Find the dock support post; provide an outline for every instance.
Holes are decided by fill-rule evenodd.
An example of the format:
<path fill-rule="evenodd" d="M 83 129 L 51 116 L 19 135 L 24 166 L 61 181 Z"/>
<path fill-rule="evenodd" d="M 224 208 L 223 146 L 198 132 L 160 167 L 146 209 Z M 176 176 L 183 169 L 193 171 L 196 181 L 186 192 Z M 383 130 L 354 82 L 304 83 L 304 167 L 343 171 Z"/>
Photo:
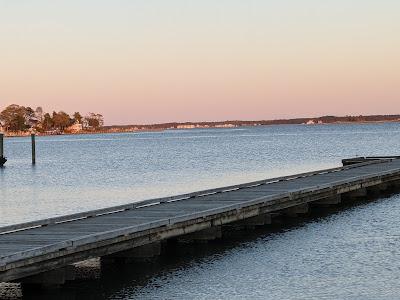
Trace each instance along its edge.
<path fill-rule="evenodd" d="M 161 242 L 156 242 L 148 244 L 142 246 L 136 247 L 129 250 L 119 252 L 109 255 L 101 257 L 101 264 L 112 264 L 120 262 L 125 263 L 134 263 L 147 262 L 151 261 L 156 258 L 161 254 Z"/>
<path fill-rule="evenodd" d="M 195 232 L 188 234 L 178 238 L 179 241 L 186 242 L 205 242 L 214 240 L 222 238 L 222 227 L 220 226 L 215 226 Z"/>
<path fill-rule="evenodd" d="M 261 214 L 257 216 L 252 217 L 241 220 L 242 221 L 235 222 L 235 225 L 249 227 L 251 228 L 252 227 L 268 225 L 272 223 L 272 218 L 271 214 L 267 213 L 265 214 Z"/>
<path fill-rule="evenodd" d="M 0 167 L 2 167 L 5 163 L 7 160 L 4 156 L 4 134 L 2 133 L 0 133 Z"/>
<path fill-rule="evenodd" d="M 2 133 L 0 133 L 0 157 L 3 157 L 4 155 L 4 134 Z"/>
<path fill-rule="evenodd" d="M 30 289 L 41 289 L 56 288 L 62 285 L 67 281 L 71 281 L 75 279 L 75 267 L 71 265 L 62 268 L 49 271 L 40 274 L 25 278 L 21 282 L 23 288 Z"/>
<path fill-rule="evenodd" d="M 368 193 L 366 188 L 361 188 L 347 193 L 344 195 L 348 198 L 353 199 L 358 199 L 362 198 L 367 197 Z"/>
<path fill-rule="evenodd" d="M 309 210 L 309 206 L 306 202 L 305 204 L 302 204 L 291 207 L 288 208 L 283 211 L 284 215 L 288 216 L 289 217 L 298 217 L 298 216 L 303 214 L 307 214 Z"/>
<path fill-rule="evenodd" d="M 329 206 L 336 205 L 341 203 L 341 195 L 339 194 L 332 197 L 316 201 L 312 202 L 313 205 L 322 206 Z"/>
<path fill-rule="evenodd" d="M 373 186 L 367 188 L 367 193 L 373 195 L 373 196 L 377 196 L 387 191 L 388 187 L 388 184 L 384 183 L 381 183 L 381 184 Z"/>
<path fill-rule="evenodd" d="M 31 134 L 32 151 L 32 164 L 35 165 L 36 163 L 36 154 L 35 139 L 35 134 Z"/>

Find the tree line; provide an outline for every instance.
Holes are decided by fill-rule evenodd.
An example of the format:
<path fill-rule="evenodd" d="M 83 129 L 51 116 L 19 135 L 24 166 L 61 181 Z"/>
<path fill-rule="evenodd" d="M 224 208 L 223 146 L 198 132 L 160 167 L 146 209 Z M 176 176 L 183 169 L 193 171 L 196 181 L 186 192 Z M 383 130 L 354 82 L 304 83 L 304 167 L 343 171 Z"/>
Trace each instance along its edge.
<path fill-rule="evenodd" d="M 51 114 L 43 111 L 42 107 L 37 107 L 35 110 L 30 107 L 26 107 L 14 104 L 8 106 L 0 112 L 0 127 L 3 127 L 7 131 L 25 131 L 34 129 L 39 132 L 54 131 L 58 131 L 63 132 L 75 125 L 79 125 L 78 127 L 82 129 L 97 129 L 104 125 L 104 119 L 102 115 L 97 113 L 90 113 L 83 117 L 80 112 L 76 112 L 71 116 L 63 111 L 55 112 L 54 110 Z"/>

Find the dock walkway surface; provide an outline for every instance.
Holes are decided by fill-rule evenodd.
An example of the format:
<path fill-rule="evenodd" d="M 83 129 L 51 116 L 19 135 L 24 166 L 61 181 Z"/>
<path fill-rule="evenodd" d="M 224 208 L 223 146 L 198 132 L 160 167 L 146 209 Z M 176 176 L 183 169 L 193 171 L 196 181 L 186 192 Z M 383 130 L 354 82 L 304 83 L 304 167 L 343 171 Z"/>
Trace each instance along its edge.
<path fill-rule="evenodd" d="M 350 193 L 375 187 L 383 187 L 400 182 L 400 159 L 393 158 L 363 162 L 336 168 L 265 180 L 171 197 L 148 200 L 110 208 L 4 227 L 0 227 L 0 282 L 19 281 L 26 277 L 59 268 L 91 258 L 107 256 L 134 248 L 176 237 L 266 214 L 272 213 Z"/>

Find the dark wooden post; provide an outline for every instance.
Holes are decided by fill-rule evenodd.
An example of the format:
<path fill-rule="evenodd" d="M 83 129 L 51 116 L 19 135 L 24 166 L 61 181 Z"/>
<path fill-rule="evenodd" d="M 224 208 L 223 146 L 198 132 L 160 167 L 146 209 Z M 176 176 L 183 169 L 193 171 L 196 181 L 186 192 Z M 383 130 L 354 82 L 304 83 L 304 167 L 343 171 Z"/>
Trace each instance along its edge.
<path fill-rule="evenodd" d="M 2 133 L 0 133 L 0 167 L 3 167 L 7 160 L 4 156 L 4 134 Z"/>
<path fill-rule="evenodd" d="M 32 164 L 35 165 L 36 161 L 36 155 L 35 140 L 35 134 L 31 134 L 32 150 Z"/>
<path fill-rule="evenodd" d="M 0 133 L 0 157 L 3 157 L 4 155 L 4 134 L 2 133 Z"/>

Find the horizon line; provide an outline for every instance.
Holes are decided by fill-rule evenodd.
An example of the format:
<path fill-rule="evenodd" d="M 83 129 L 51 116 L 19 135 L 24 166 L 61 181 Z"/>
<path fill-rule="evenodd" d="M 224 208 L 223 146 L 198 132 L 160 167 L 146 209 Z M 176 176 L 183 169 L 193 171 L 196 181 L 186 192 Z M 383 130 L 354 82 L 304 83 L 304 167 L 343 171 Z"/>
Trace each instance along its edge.
<path fill-rule="evenodd" d="M 326 115 L 310 117 L 305 116 L 301 117 L 286 118 L 266 119 L 230 119 L 224 120 L 204 121 L 174 121 L 155 123 L 146 123 L 138 124 L 140 123 L 134 124 L 135 123 L 129 124 L 118 124 L 106 125 L 102 127 L 125 126 L 152 126 L 156 125 L 179 124 L 214 124 L 232 122 L 243 122 L 247 123 L 266 122 L 292 121 L 309 120 L 319 120 L 325 118 L 360 118 L 383 117 L 387 117 L 400 118 L 400 113 L 396 114 L 371 114 L 365 115 L 359 114 L 361 115 Z"/>

